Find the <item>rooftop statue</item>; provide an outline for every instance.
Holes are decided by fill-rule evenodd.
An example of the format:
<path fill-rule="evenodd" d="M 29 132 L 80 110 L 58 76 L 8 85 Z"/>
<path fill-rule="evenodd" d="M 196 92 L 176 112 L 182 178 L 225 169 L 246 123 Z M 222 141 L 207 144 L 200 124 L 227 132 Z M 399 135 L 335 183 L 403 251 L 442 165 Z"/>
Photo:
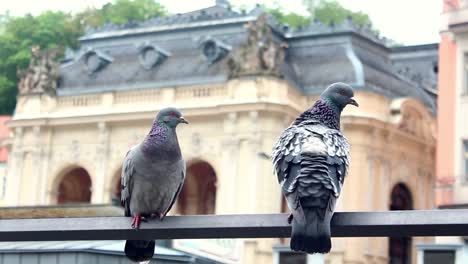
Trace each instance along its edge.
<path fill-rule="evenodd" d="M 55 94 L 57 86 L 57 82 L 59 77 L 59 64 L 53 60 L 57 57 L 59 50 L 57 48 L 45 51 L 41 51 L 38 46 L 35 46 L 31 49 L 32 55 L 29 66 L 26 70 L 22 70 L 18 69 L 17 74 L 20 79 L 18 84 L 19 94 L 33 94 L 42 93 Z"/>
<path fill-rule="evenodd" d="M 247 40 L 231 57 L 228 61 L 231 77 L 236 77 L 244 75 L 256 75 L 261 74 L 281 76 L 280 67 L 284 59 L 284 49 L 288 45 L 285 43 L 278 43 L 273 40 L 272 30 L 267 23 L 267 17 L 265 13 L 259 16 L 255 22 L 248 22 L 246 26 L 248 34 Z"/>

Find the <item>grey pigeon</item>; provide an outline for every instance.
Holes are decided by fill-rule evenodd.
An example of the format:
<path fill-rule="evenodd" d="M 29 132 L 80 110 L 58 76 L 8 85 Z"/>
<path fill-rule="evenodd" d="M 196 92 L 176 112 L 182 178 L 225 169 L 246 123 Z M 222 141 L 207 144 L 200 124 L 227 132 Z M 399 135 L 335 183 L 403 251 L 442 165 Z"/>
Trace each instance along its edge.
<path fill-rule="evenodd" d="M 133 216 L 132 227 L 138 229 L 141 221 L 146 221 L 147 218 L 158 218 L 162 220 L 171 208 L 179 193 L 184 183 L 186 172 L 186 165 L 181 153 L 176 132 L 177 125 L 181 123 L 188 123 L 177 109 L 171 107 L 162 109 L 157 115 L 148 134 L 141 143 L 133 147 L 127 152 L 123 165 L 121 176 L 121 183 L 122 187 L 121 198 L 122 203 L 125 209 L 125 216 Z M 126 240 L 125 253 L 130 260 L 138 262 L 150 260 L 154 253 L 155 241 L 133 240 Z"/>
<path fill-rule="evenodd" d="M 357 102 L 353 99 L 354 93 L 349 85 L 342 83 L 334 83 L 327 88 L 313 106 L 304 112 L 287 128 L 283 132 L 274 146 L 272 157 L 276 174 L 291 213 L 288 220 L 292 225 L 290 246 L 292 250 L 310 253 L 327 253 L 331 250 L 330 227 L 330 221 L 334 211 L 335 203 L 340 194 L 349 167 L 349 145 L 346 139 L 340 131 L 340 115 L 345 106 L 349 104 L 358 106 Z"/>

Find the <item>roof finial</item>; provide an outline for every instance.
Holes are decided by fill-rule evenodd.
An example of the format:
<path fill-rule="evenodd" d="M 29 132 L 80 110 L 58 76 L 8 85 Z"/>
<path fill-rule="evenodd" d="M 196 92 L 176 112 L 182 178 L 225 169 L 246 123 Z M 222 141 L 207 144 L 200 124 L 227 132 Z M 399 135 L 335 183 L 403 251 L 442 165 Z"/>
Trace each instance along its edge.
<path fill-rule="evenodd" d="M 216 0 L 216 6 L 220 6 L 225 8 L 229 8 L 230 6 L 230 4 L 228 0 Z"/>

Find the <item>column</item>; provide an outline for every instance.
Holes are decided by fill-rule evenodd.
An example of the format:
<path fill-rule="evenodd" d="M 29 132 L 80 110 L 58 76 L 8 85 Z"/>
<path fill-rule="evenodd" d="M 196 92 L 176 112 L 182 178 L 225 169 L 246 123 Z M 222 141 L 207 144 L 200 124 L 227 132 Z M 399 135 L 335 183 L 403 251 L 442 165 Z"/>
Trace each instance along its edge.
<path fill-rule="evenodd" d="M 50 126 L 48 130 L 43 129 L 43 135 L 44 137 L 42 143 L 42 150 L 40 154 L 40 159 L 42 162 L 40 174 L 41 174 L 40 191 L 38 201 L 38 203 L 44 205 L 48 203 L 48 182 L 53 180 L 58 175 L 51 175 L 50 167 L 50 163 L 52 148 L 51 150 L 52 136 L 53 132 Z"/>
<path fill-rule="evenodd" d="M 108 163 L 109 141 L 109 130 L 108 125 L 104 122 L 100 122 L 97 124 L 98 132 L 98 142 L 96 148 L 95 160 L 100 162 L 96 162 L 96 174 L 92 179 L 92 194 L 91 203 L 104 203 L 110 201 L 110 188 L 105 189 L 106 177 L 110 176 L 107 174 Z"/>
<path fill-rule="evenodd" d="M 237 199 L 238 194 L 237 189 L 238 165 L 239 149 L 240 140 L 235 134 L 235 130 L 237 123 L 237 113 L 229 113 L 224 120 L 224 136 L 221 143 L 222 146 L 221 151 L 221 165 L 222 171 L 219 172 L 218 179 L 218 188 L 216 206 L 216 214 L 231 213 L 236 213 Z"/>
<path fill-rule="evenodd" d="M 37 205 L 40 203 L 40 199 L 39 195 L 42 190 L 38 187 L 41 186 L 42 179 L 44 175 L 42 173 L 42 162 L 45 162 L 41 158 L 42 154 L 43 146 L 41 138 L 41 126 L 34 126 L 32 130 L 34 139 L 33 148 L 31 152 L 32 164 L 31 172 L 38 172 L 37 174 L 33 173 L 33 175 L 23 175 L 26 176 L 31 177 L 33 193 L 31 193 L 31 201 L 28 203 L 32 205 Z"/>
<path fill-rule="evenodd" d="M 21 179 L 21 174 L 23 151 L 23 144 L 22 146 L 23 138 L 23 127 L 16 127 L 14 130 L 14 139 L 11 152 L 9 158 L 8 162 L 7 181 L 6 196 L 5 198 L 7 206 L 17 206 L 19 202 L 19 198 Z"/>

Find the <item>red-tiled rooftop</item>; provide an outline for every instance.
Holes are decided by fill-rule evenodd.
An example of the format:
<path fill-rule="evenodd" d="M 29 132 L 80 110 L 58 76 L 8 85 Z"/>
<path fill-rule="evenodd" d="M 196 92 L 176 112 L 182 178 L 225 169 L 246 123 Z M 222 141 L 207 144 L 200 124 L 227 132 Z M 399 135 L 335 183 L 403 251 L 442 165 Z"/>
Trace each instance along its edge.
<path fill-rule="evenodd" d="M 11 119 L 11 116 L 0 116 L 0 140 L 5 138 L 9 137 L 10 131 L 9 127 L 6 126 L 6 122 Z M 8 152 L 6 148 L 1 148 L 0 146 L 0 162 L 4 162 L 7 161 L 8 157 Z"/>

